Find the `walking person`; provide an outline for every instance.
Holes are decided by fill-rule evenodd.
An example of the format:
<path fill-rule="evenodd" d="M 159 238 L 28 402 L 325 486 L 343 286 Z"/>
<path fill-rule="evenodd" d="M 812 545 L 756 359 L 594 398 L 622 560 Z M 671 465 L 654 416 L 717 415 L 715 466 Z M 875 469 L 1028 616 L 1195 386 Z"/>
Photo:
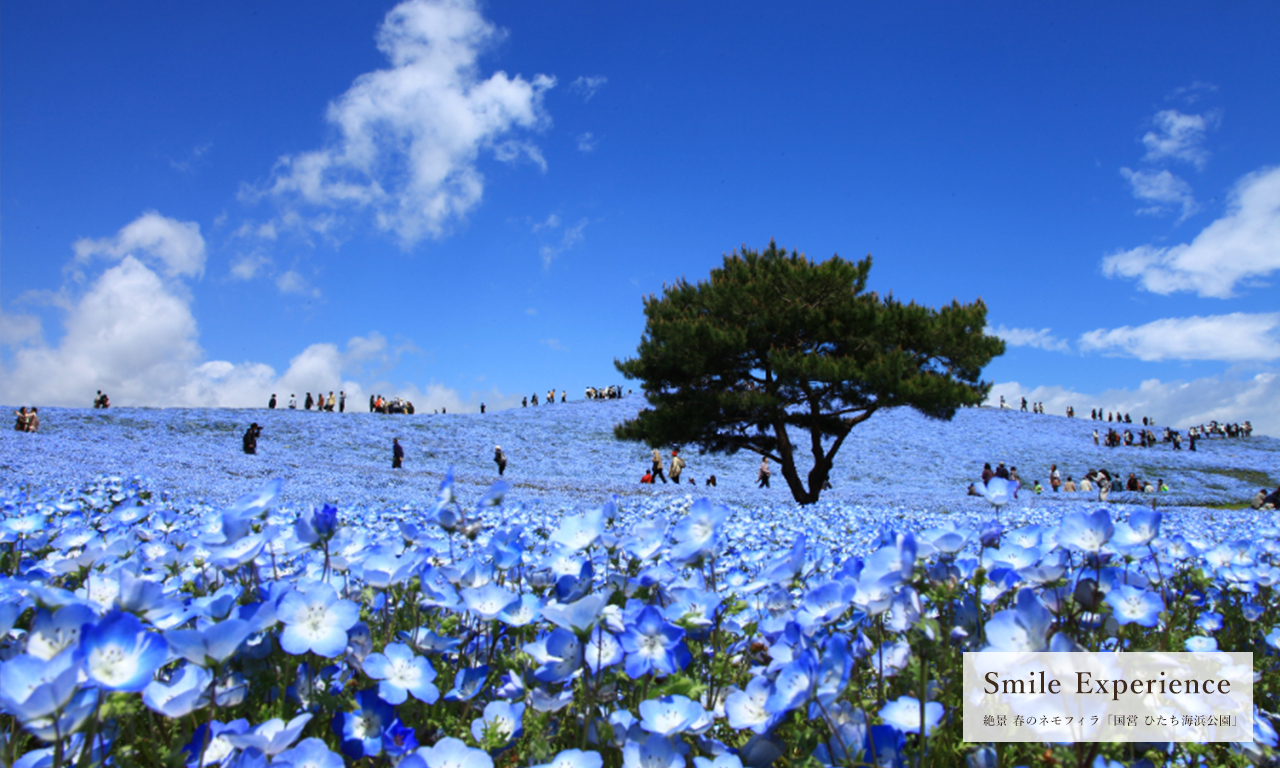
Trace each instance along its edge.
<path fill-rule="evenodd" d="M 684 460 L 679 456 L 677 451 L 673 449 L 669 470 L 670 477 L 673 483 L 679 484 L 682 471 L 686 464 Z"/>
<path fill-rule="evenodd" d="M 503 477 L 507 463 L 507 458 L 500 445 L 495 445 L 494 452 L 494 461 L 498 467 L 499 475 Z"/>
<path fill-rule="evenodd" d="M 1061 476 L 1056 464 L 1052 464 L 1050 474 L 1050 483 L 1053 491 L 1057 493 L 1062 485 Z"/>
<path fill-rule="evenodd" d="M 763 488 L 769 488 L 771 472 L 767 456 L 763 458 L 759 470 L 757 479 L 758 487 Z"/>
<path fill-rule="evenodd" d="M 660 477 L 665 485 L 668 481 L 664 473 L 664 463 L 659 450 L 655 449 L 652 452 L 652 465 L 651 474 L 655 483 Z"/>
<path fill-rule="evenodd" d="M 392 468 L 397 469 L 402 468 L 402 464 L 404 456 L 404 451 L 397 438 L 393 438 L 393 457 Z"/>

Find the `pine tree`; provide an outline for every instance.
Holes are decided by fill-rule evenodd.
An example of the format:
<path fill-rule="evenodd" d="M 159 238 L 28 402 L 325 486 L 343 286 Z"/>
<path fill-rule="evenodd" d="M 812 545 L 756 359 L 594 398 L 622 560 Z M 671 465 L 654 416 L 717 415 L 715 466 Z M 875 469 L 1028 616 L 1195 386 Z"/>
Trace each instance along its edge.
<path fill-rule="evenodd" d="M 741 248 L 696 286 L 682 279 L 645 300 L 646 327 L 635 357 L 614 364 L 627 378 L 639 380 L 651 407 L 614 429 L 618 438 L 644 441 L 652 447 L 695 445 L 703 452 L 733 454 L 744 449 L 776 461 L 797 503 L 815 503 L 828 480 L 834 459 L 853 427 L 885 408 L 909 406 L 930 417 L 949 421 L 958 407 L 979 405 L 992 385 L 978 380 L 983 367 L 1005 350 L 1002 340 L 985 334 L 986 306 L 980 299 L 965 306 L 956 301 L 937 310 L 864 292 L 872 257 L 853 263 L 836 256 L 817 264 L 793 250 L 789 255 L 771 242 L 763 253 Z M 806 430 L 813 463 L 805 484 L 797 470 L 795 454 Z"/>

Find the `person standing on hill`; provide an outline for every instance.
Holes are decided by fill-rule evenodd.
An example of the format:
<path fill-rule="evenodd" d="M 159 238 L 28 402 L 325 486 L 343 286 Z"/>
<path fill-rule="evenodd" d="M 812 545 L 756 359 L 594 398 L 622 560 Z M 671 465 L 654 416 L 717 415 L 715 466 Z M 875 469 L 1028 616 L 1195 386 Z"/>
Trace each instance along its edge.
<path fill-rule="evenodd" d="M 679 484 L 682 471 L 686 465 L 684 460 L 679 456 L 677 451 L 673 449 L 669 470 L 670 477 L 673 483 Z"/>
<path fill-rule="evenodd" d="M 333 391 L 330 391 L 326 402 L 325 409 L 328 412 L 334 412 L 336 405 L 336 400 Z"/>
<path fill-rule="evenodd" d="M 292 410 L 297 410 L 297 402 L 296 395 L 291 393 L 290 398 L 288 404 L 288 408 Z"/>
<path fill-rule="evenodd" d="M 397 438 L 393 438 L 393 457 L 392 468 L 395 469 L 402 468 L 402 464 L 404 456 L 404 451 Z"/>
<path fill-rule="evenodd" d="M 493 459 L 498 468 L 499 475 L 503 476 L 508 462 L 507 458 L 500 445 L 495 445 Z"/>
<path fill-rule="evenodd" d="M 310 411 L 314 404 L 313 398 L 309 390 L 306 394 L 304 402 L 304 409 Z"/>
<path fill-rule="evenodd" d="M 1052 464 L 1050 474 L 1050 483 L 1053 491 L 1057 493 L 1062 485 L 1061 476 L 1056 464 Z"/>
<path fill-rule="evenodd" d="M 261 435 L 262 429 L 257 423 L 251 423 L 242 438 L 242 444 L 243 452 L 248 455 L 256 455 L 257 438 Z"/>
<path fill-rule="evenodd" d="M 654 483 L 660 477 L 665 485 L 668 481 L 664 473 L 664 465 L 662 457 L 658 449 L 652 450 L 652 468 L 651 473 Z"/>
<path fill-rule="evenodd" d="M 276 409 L 277 403 L 276 393 L 273 393 L 270 399 L 268 404 L 268 408 L 273 410 Z"/>
<path fill-rule="evenodd" d="M 339 397 L 339 413 L 345 413 L 345 406 L 346 398 L 345 391 L 341 391 Z"/>
<path fill-rule="evenodd" d="M 981 476 L 982 481 L 985 487 L 988 482 L 995 474 L 989 463 L 984 463 L 984 467 Z"/>
<path fill-rule="evenodd" d="M 758 473 L 757 483 L 759 488 L 769 488 L 771 472 L 767 457 L 763 457 Z"/>

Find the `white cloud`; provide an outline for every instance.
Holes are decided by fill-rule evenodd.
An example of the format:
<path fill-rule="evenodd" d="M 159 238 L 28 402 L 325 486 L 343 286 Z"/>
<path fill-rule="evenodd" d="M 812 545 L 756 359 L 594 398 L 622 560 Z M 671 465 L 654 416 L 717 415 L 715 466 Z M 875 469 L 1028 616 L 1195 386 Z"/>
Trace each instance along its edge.
<path fill-rule="evenodd" d="M 1010 328 L 1000 325 L 993 329 L 989 327 L 983 331 L 989 335 L 994 335 L 1002 339 L 1010 346 L 1026 346 L 1053 351 L 1065 352 L 1069 350 L 1069 346 L 1067 342 L 1054 336 L 1048 328 L 1038 330 L 1023 328 Z"/>
<path fill-rule="evenodd" d="M 20 314 L 16 315 L 0 312 L 0 345 L 16 347 L 39 339 L 41 335 L 41 323 L 38 317 Z"/>
<path fill-rule="evenodd" d="M 1134 198 L 1150 204 L 1138 210 L 1138 214 L 1162 214 L 1168 211 L 1170 207 L 1181 209 L 1179 223 L 1198 210 L 1191 188 L 1185 181 L 1167 170 L 1155 171 L 1141 170 L 1135 171 L 1123 166 L 1120 170 L 1122 176 L 1130 183 Z"/>
<path fill-rule="evenodd" d="M 193 222 L 181 222 L 165 217 L 154 211 L 148 211 L 122 229 L 113 237 L 97 239 L 80 239 L 74 243 L 73 248 L 78 262 L 87 262 L 96 255 L 118 260 L 130 255 L 161 266 L 167 276 L 198 277 L 203 274 L 206 256 L 205 242 L 200 233 L 199 225 Z"/>
<path fill-rule="evenodd" d="M 540 250 L 544 270 L 549 269 L 554 259 L 583 240 L 583 232 L 588 223 L 588 219 L 582 219 L 577 225 L 564 229 L 559 243 L 543 245 Z"/>
<path fill-rule="evenodd" d="M 1280 411 L 1275 405 L 1280 399 L 1280 371 L 1271 370 L 1245 378 L 1223 376 L 1184 381 L 1163 382 L 1156 379 L 1143 381 L 1137 389 L 1111 389 L 1096 393 L 1081 393 L 1059 387 L 1024 387 L 1016 382 L 998 383 L 992 389 L 987 405 L 997 405 L 1002 394 L 1010 404 L 1025 396 L 1030 401 L 1043 402 L 1048 414 L 1064 414 L 1068 405 L 1073 406 L 1078 419 L 1083 415 L 1086 419 L 1091 408 L 1128 413 L 1138 422 L 1143 415 L 1154 418 L 1157 424 L 1180 428 L 1207 423 L 1213 419 L 1221 423 L 1251 421 L 1257 434 L 1280 437 Z"/>
<path fill-rule="evenodd" d="M 311 285 L 305 277 L 295 270 L 291 269 L 277 275 L 275 279 L 277 287 L 282 293 L 291 294 L 308 295 L 314 297 L 320 296 L 320 291 Z"/>
<path fill-rule="evenodd" d="M 589 101 L 607 82 L 607 77 L 603 76 L 579 76 L 570 86 L 570 90 L 583 96 L 584 101 Z"/>
<path fill-rule="evenodd" d="M 557 338 L 549 338 L 545 339 L 541 339 L 540 342 L 549 348 L 555 351 L 567 351 L 567 349 Z"/>
<path fill-rule="evenodd" d="M 481 199 L 485 180 L 475 165 L 480 151 L 488 148 L 507 162 L 522 156 L 545 168 L 541 154 L 533 144 L 507 141 L 504 137 L 517 129 L 537 129 L 549 123 L 542 106 L 544 91 L 555 86 L 555 79 L 540 74 L 531 81 L 499 71 L 482 80 L 477 62 L 479 55 L 503 35 L 483 18 L 471 0 L 409 0 L 389 11 L 377 35 L 378 47 L 388 58 L 392 67 L 360 75 L 347 92 L 329 105 L 327 119 L 337 130 L 337 138 L 324 148 L 280 159 L 266 192 L 286 206 L 303 205 L 327 209 L 363 209 L 372 211 L 379 227 L 395 232 L 407 247 L 427 237 L 441 237 L 450 222 L 463 218 Z"/>
<path fill-rule="evenodd" d="M 234 279 L 247 281 L 254 278 L 271 266 L 271 260 L 263 254 L 253 253 L 239 255 L 231 262 L 230 273 Z"/>
<path fill-rule="evenodd" d="M 1167 159 L 1180 160 L 1202 169 L 1210 154 L 1202 146 L 1212 119 L 1202 115 L 1180 113 L 1176 110 L 1162 110 L 1153 117 L 1154 130 L 1143 135 L 1142 142 L 1147 149 L 1144 159 L 1151 163 Z"/>
<path fill-rule="evenodd" d="M 547 169 L 547 163 L 539 148 L 530 142 L 512 140 L 508 140 L 495 145 L 494 150 L 495 158 L 502 162 L 513 164 L 517 163 L 522 157 L 527 157 L 533 164 L 538 166 L 544 173 Z"/>
<path fill-rule="evenodd" d="M 1105 276 L 1136 278 L 1144 290 L 1166 295 L 1178 291 L 1193 291 L 1204 297 L 1228 298 L 1233 295 L 1237 283 L 1264 277 L 1280 268 L 1280 167 L 1260 170 L 1240 179 L 1231 193 L 1226 214 L 1206 227 L 1191 243 L 1167 247 L 1146 245 L 1105 257 L 1101 265 Z"/>
<path fill-rule="evenodd" d="M 464 399 L 446 386 L 434 384 L 425 389 L 384 382 L 365 383 L 353 377 L 371 366 L 387 366 L 406 346 L 393 350 L 379 333 L 350 338 L 344 350 L 331 343 L 312 344 L 294 357 L 282 375 L 265 363 L 208 360 L 198 341 L 198 326 L 191 309 L 189 292 L 179 279 L 166 278 L 134 255 L 125 255 L 92 279 L 79 294 L 74 283 L 51 295 L 51 303 L 64 312 L 62 337 L 54 346 L 44 342 L 36 318 L 0 313 L 0 341 L 10 354 L 0 358 L 0 402 L 87 408 L 97 390 L 107 391 L 116 406 L 183 407 L 263 407 L 274 392 L 283 406 L 292 392 L 301 395 L 318 387 L 346 392 L 356 405 L 371 392 L 407 397 L 416 403 L 446 402 L 452 411 L 473 410 L 477 395 Z M 515 401 L 494 391 L 487 401 L 498 407 Z M 158 256 L 158 269 L 192 262 Z M 194 226 L 156 217 L 177 226 L 177 232 L 194 232 Z M 115 247 L 116 241 L 89 241 Z M 132 235 L 120 235 L 117 240 L 127 243 Z M 167 251 L 152 248 L 151 256 Z"/>
<path fill-rule="evenodd" d="M 589 153 L 595 150 L 599 140 L 590 132 L 586 132 L 576 136 L 577 147 L 580 152 Z"/>
<path fill-rule="evenodd" d="M 1099 329 L 1083 334 L 1079 341 L 1080 349 L 1135 357 L 1144 361 L 1193 360 L 1235 362 L 1280 360 L 1280 313 L 1250 314 L 1244 312 L 1206 317 L 1166 318 L 1135 327 L 1126 326 L 1114 329 Z"/>
<path fill-rule="evenodd" d="M 1189 104 L 1193 104 L 1197 102 L 1207 93 L 1212 93 L 1217 91 L 1218 87 L 1215 85 L 1196 80 L 1190 85 L 1177 88 L 1166 98 L 1170 100 L 1182 100 Z"/>
<path fill-rule="evenodd" d="M 559 227 L 561 222 L 558 216 L 554 213 L 548 215 L 546 220 L 534 224 L 532 228 L 532 232 L 536 233 L 544 229 L 553 229 Z"/>

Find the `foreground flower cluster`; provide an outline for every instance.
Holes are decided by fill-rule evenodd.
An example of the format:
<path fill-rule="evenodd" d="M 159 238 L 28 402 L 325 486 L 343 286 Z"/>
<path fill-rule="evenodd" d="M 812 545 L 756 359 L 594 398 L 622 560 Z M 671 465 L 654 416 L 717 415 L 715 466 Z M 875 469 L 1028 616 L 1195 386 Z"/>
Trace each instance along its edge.
<path fill-rule="evenodd" d="M 1250 539 L 1225 541 L 1170 531 L 1159 510 L 1083 507 L 1041 522 L 930 521 L 930 527 L 884 525 L 855 552 L 799 532 L 833 525 L 816 520 L 752 521 L 752 513 L 674 495 L 664 507 L 609 501 L 567 513 L 503 504 L 508 488 L 498 483 L 477 499 L 460 500 L 450 472 L 430 505 L 382 514 L 281 506 L 278 480 L 222 509 L 164 499 L 140 479 L 103 478 L 70 491 L 0 491 L 0 659 L 0 761 L 18 768 L 81 765 L 295 766 L 392 765 L 408 768 L 487 768 L 518 765 L 736 768 L 740 766 L 997 765 L 996 748 L 960 741 L 960 654 L 967 650 L 1234 650 L 1255 652 L 1255 742 L 1231 745 L 1002 745 L 1001 765 L 1042 764 L 1046 754 L 1069 765 L 1135 765 L 1145 759 L 1190 766 L 1246 765 L 1275 759 L 1280 620 L 1274 595 L 1280 534 L 1270 516 L 1257 518 Z"/>

